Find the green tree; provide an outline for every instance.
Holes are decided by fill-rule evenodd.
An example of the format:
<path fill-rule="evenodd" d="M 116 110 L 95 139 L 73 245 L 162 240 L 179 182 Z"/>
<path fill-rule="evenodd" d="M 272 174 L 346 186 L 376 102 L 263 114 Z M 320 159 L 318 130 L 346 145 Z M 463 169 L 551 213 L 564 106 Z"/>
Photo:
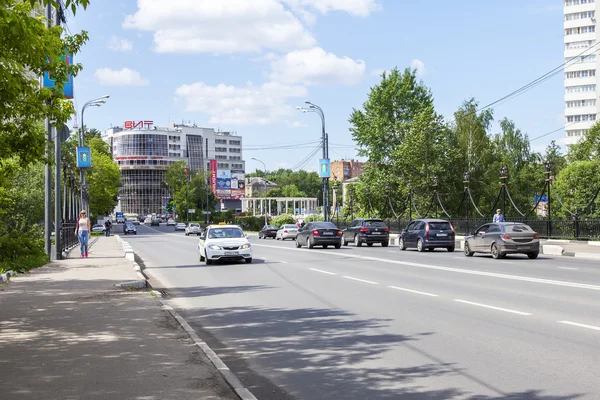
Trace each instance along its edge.
<path fill-rule="evenodd" d="M 560 147 L 555 143 L 557 142 L 553 140 L 547 147 L 544 154 L 543 161 L 549 161 L 552 167 L 553 174 L 556 176 L 559 174 L 562 169 L 564 169 L 567 163 L 566 157 L 563 154 Z"/>
<path fill-rule="evenodd" d="M 589 160 L 590 161 L 600 159 L 600 123 L 596 123 L 589 129 L 587 131 L 585 136 L 575 144 L 571 145 L 567 154 L 567 158 L 569 162 Z"/>
<path fill-rule="evenodd" d="M 46 146 L 46 129 L 39 123 L 47 118 L 56 122 L 57 126 L 66 123 L 75 111 L 72 102 L 64 98 L 63 91 L 64 83 L 69 75 L 75 77 L 82 68 L 80 64 L 69 65 L 62 58 L 66 49 L 75 56 L 89 37 L 86 32 L 68 36 L 62 27 L 58 26 L 47 28 L 39 6 L 40 1 L 0 0 L 0 51 L 3 66 L 0 70 L 0 79 L 2 90 L 2 100 L 0 104 L 0 162 L 4 163 L 7 158 L 16 157 L 20 166 L 26 166 L 43 159 Z M 49 72 L 56 81 L 55 88 L 40 88 L 39 77 L 45 72 Z M 67 0 L 66 4 L 75 13 L 78 6 L 86 7 L 89 0 Z M 58 0 L 43 0 L 42 4 L 51 4 L 57 7 Z M 33 10 L 38 10 L 37 17 L 32 16 Z M 1 172 L 11 173 L 4 167 Z"/>
<path fill-rule="evenodd" d="M 286 197 L 306 197 L 305 193 L 299 190 L 297 186 L 294 184 L 289 184 L 285 186 L 284 186 L 281 191 L 283 196 Z"/>
<path fill-rule="evenodd" d="M 565 168 L 561 170 L 553 184 L 554 190 L 567 209 L 574 213 L 581 213 L 587 216 L 596 216 L 600 215 L 600 196 L 596 197 L 595 201 L 590 208 L 585 209 L 589 204 L 600 187 L 600 160 L 571 161 Z M 553 214 L 565 217 L 570 214 L 555 201 L 553 201 Z"/>

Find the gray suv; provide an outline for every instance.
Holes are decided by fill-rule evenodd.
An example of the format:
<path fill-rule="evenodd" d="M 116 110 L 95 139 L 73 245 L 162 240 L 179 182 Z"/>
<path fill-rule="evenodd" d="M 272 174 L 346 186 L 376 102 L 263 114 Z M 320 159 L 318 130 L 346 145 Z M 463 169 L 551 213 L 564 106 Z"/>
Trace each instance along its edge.
<path fill-rule="evenodd" d="M 455 251 L 455 232 L 452 224 L 448 221 L 440 219 L 418 219 L 410 222 L 404 230 L 399 234 L 399 250 L 405 250 L 409 247 L 416 247 L 419 252 L 427 250 L 433 251 L 436 248 L 445 248 L 450 252 Z"/>

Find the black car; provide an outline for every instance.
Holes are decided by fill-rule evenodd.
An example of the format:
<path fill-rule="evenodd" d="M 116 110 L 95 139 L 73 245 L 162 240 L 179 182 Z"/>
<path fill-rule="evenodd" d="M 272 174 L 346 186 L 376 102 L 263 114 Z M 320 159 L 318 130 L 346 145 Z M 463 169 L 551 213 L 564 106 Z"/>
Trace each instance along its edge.
<path fill-rule="evenodd" d="M 333 245 L 338 250 L 341 246 L 341 239 L 342 231 L 338 229 L 334 223 L 330 222 L 310 222 L 299 229 L 296 238 L 296 247 L 299 248 L 304 245 L 311 249 L 315 246 L 322 246 L 326 249 L 329 245 Z"/>
<path fill-rule="evenodd" d="M 278 230 L 278 227 L 273 225 L 266 225 L 259 231 L 258 238 L 261 239 L 269 237 L 270 237 L 274 239 L 276 238 L 276 234 Z"/>
<path fill-rule="evenodd" d="M 380 243 L 383 247 L 387 247 L 389 243 L 389 229 L 381 219 L 376 219 L 360 218 L 352 221 L 348 228 L 342 231 L 342 241 L 344 246 L 347 246 L 349 242 L 353 242 L 355 246 L 360 247 L 362 243 L 366 243 L 369 247 L 376 243 Z"/>
<path fill-rule="evenodd" d="M 405 250 L 409 247 L 416 247 L 418 251 L 422 252 L 428 249 L 432 251 L 436 248 L 445 248 L 450 252 L 455 251 L 455 232 L 452 224 L 448 221 L 440 219 L 418 219 L 410 222 L 404 230 L 399 234 L 399 246 L 400 250 Z"/>
<path fill-rule="evenodd" d="M 137 235 L 137 230 L 136 226 L 132 223 L 128 221 L 128 222 L 125 223 L 123 227 L 123 233 L 126 235 L 131 233 Z"/>

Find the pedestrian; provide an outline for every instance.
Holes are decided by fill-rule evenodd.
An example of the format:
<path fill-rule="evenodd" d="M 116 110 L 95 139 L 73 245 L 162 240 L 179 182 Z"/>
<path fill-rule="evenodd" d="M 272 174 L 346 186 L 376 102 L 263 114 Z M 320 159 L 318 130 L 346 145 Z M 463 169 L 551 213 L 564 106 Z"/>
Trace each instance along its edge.
<path fill-rule="evenodd" d="M 493 223 L 502 222 L 504 222 L 504 217 L 502 213 L 501 214 L 501 209 L 497 209 L 496 213 L 493 218 Z"/>
<path fill-rule="evenodd" d="M 110 218 L 106 220 L 104 226 L 105 224 L 105 229 L 106 237 L 110 237 L 111 227 L 112 229 L 112 223 L 110 219 Z"/>
<path fill-rule="evenodd" d="M 89 218 L 87 218 L 87 214 L 86 210 L 81 210 L 79 218 L 77 222 L 74 234 L 78 237 L 80 244 L 81 258 L 88 257 L 88 252 L 89 234 L 91 230 L 91 222 Z"/>

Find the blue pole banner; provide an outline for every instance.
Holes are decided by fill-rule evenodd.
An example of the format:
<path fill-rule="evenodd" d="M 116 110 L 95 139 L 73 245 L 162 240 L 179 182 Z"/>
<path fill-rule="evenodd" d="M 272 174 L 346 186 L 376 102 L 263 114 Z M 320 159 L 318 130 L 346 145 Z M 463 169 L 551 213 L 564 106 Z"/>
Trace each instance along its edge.
<path fill-rule="evenodd" d="M 330 160 L 328 159 L 320 159 L 319 162 L 319 177 L 322 178 L 329 178 L 331 173 L 330 172 Z"/>
<path fill-rule="evenodd" d="M 73 90 L 73 76 L 69 74 L 67 81 L 63 85 L 63 93 L 65 98 L 70 99 L 74 99 Z M 43 76 L 43 86 L 47 88 L 51 88 L 56 85 L 56 81 L 50 76 L 49 72 L 45 72 Z M 61 60 L 66 62 L 68 65 L 72 65 L 73 61 L 73 57 L 71 53 L 66 49 L 62 57 L 61 55 Z"/>
<path fill-rule="evenodd" d="M 91 161 L 91 151 L 89 147 L 77 147 L 76 151 L 77 153 L 77 167 L 80 168 L 89 168 L 92 166 Z"/>

